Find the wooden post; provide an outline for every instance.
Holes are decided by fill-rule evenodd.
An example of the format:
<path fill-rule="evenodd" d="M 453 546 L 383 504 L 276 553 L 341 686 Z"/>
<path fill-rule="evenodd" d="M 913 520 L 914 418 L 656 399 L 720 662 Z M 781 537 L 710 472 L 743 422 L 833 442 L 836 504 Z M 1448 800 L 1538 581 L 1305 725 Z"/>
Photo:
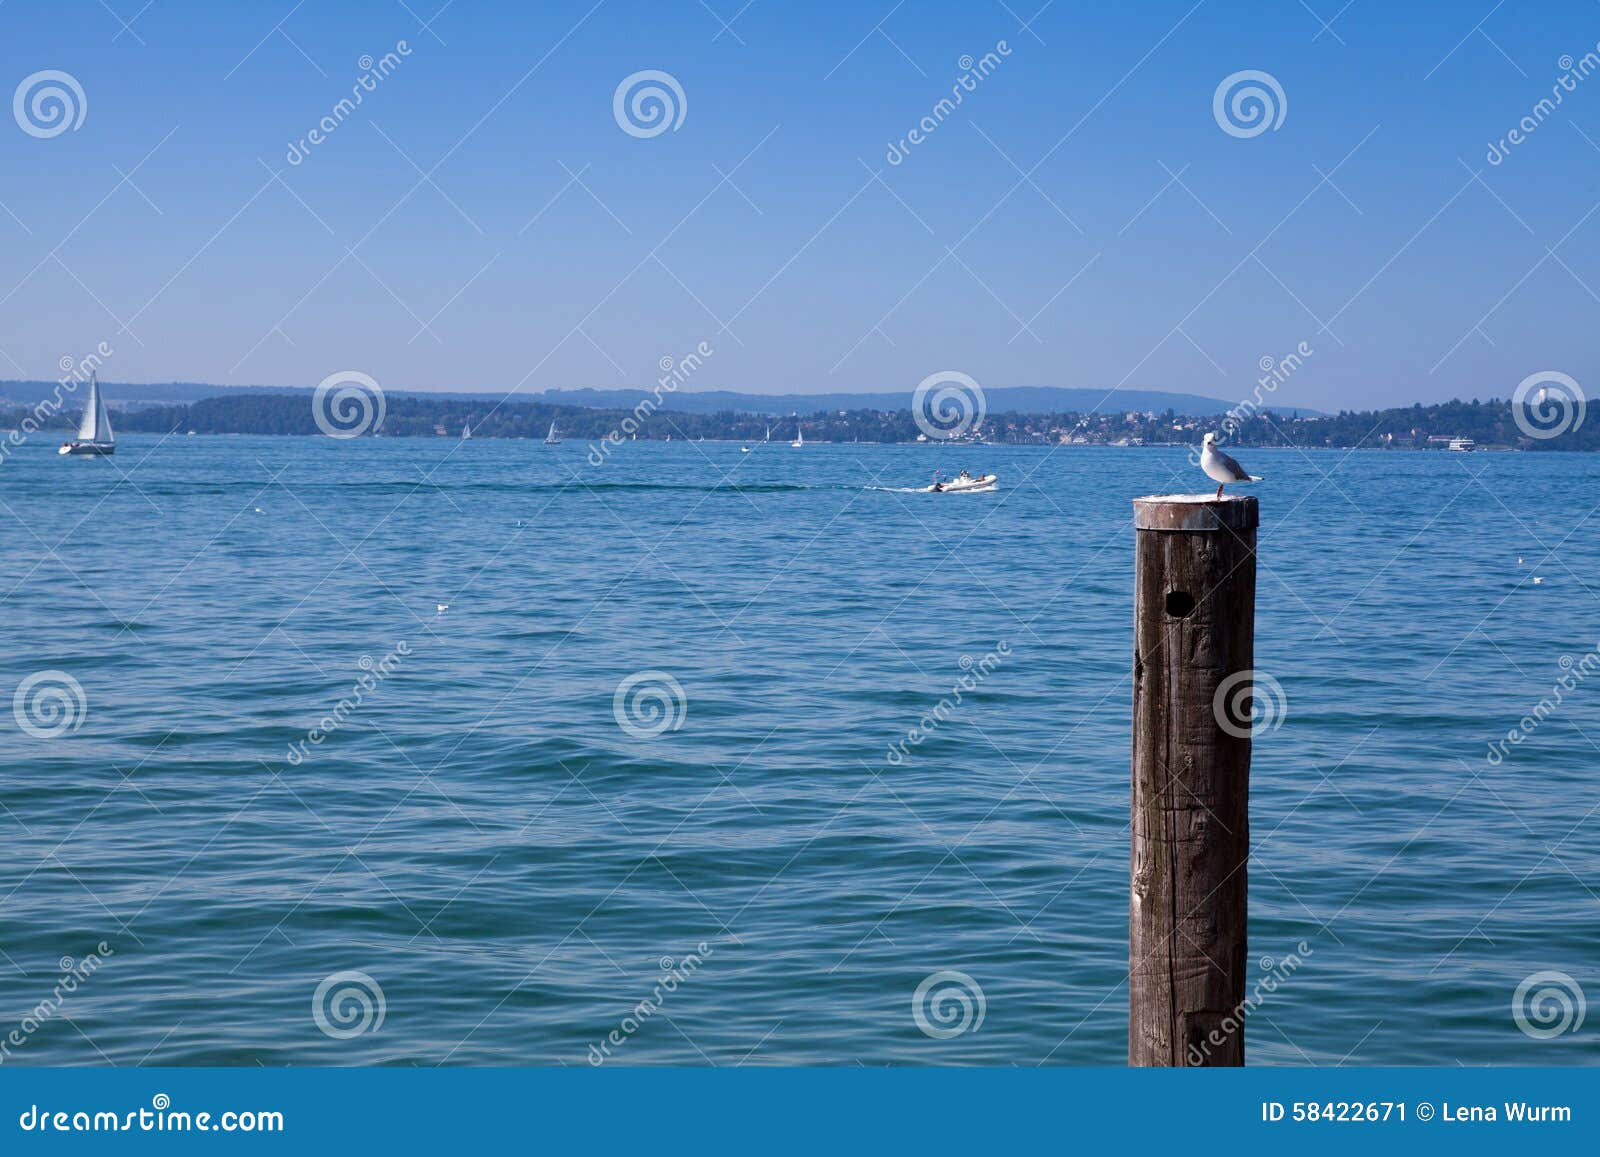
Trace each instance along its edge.
<path fill-rule="evenodd" d="M 1136 1066 L 1236 1066 L 1245 1063 L 1242 1006 L 1246 990 L 1249 737 L 1248 688 L 1253 661 L 1256 529 L 1260 518 L 1255 497 L 1172 495 L 1136 499 L 1131 845 L 1130 881 L 1129 1064 Z"/>

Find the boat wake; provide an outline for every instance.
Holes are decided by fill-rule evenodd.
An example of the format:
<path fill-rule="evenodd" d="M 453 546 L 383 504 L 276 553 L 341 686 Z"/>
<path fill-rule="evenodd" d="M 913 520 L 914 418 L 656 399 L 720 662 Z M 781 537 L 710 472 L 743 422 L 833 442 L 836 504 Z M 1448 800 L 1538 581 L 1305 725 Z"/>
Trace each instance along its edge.
<path fill-rule="evenodd" d="M 992 494 L 998 491 L 998 485 L 991 483 L 986 485 L 936 491 L 931 486 L 913 487 L 885 487 L 873 486 L 865 487 L 866 490 L 890 493 L 917 494 L 941 493 L 948 494 Z"/>
<path fill-rule="evenodd" d="M 804 491 L 828 488 L 801 484 L 769 483 L 760 484 L 738 483 L 685 483 L 611 482 L 588 483 L 570 479 L 563 481 L 538 482 L 505 487 L 514 490 L 570 490 L 576 493 L 589 492 L 710 492 L 750 493 Z"/>

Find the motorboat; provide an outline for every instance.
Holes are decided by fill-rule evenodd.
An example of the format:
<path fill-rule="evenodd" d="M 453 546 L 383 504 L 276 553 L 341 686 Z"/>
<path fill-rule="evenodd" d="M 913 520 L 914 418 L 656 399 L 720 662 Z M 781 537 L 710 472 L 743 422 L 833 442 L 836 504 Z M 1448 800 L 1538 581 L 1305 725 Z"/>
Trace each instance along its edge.
<path fill-rule="evenodd" d="M 947 481 L 936 478 L 932 484 L 926 488 L 926 492 L 945 493 L 991 491 L 996 488 L 997 474 L 988 474 L 975 476 L 964 470 L 954 478 Z"/>

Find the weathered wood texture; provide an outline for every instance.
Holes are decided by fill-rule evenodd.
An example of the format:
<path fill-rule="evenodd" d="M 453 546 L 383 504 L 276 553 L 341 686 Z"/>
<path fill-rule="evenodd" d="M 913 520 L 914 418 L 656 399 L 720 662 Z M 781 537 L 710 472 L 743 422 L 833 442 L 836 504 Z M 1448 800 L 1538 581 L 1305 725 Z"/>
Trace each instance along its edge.
<path fill-rule="evenodd" d="M 1243 1065 L 1245 1056 L 1241 1008 L 1246 986 L 1249 738 L 1248 675 L 1240 675 L 1219 704 L 1216 693 L 1226 679 L 1253 667 L 1257 502 L 1247 497 L 1170 496 L 1136 499 L 1135 614 L 1130 895 L 1129 1064 L 1137 1066 Z"/>

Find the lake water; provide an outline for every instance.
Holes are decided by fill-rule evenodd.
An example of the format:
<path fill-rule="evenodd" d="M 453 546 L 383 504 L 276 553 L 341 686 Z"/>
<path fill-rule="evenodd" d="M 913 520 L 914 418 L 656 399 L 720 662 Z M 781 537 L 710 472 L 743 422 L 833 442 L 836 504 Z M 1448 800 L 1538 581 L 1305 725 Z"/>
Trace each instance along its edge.
<path fill-rule="evenodd" d="M 128 437 L 113 460 L 62 460 L 41 440 L 0 465 L 5 697 L 31 679 L 7 726 L 0 803 L 0 1034 L 9 1064 L 591 1064 L 607 1042 L 612 1063 L 1121 1064 L 1125 1061 L 1132 496 L 1206 486 L 1181 449 L 822 446 L 626 443 L 596 470 L 579 442 Z M 1247 1019 L 1250 1063 L 1599 1063 L 1600 1021 L 1541 1040 L 1518 1028 L 1512 997 L 1530 974 L 1556 970 L 1600 998 L 1600 676 L 1590 678 L 1496 763 L 1486 755 L 1600 639 L 1600 457 L 1281 450 L 1238 455 L 1263 476 L 1256 666 L 1282 684 L 1284 709 L 1256 739 L 1252 778 L 1251 955 L 1265 970 L 1300 963 Z M 913 1013 L 918 985 L 948 970 L 973 1010 L 962 1033 L 929 1036 Z M 937 466 L 998 471 L 999 493 L 951 496 L 911 493 Z M 931 735 L 889 754 L 965 673 L 981 682 Z M 65 966 L 79 980 L 44 1017 Z"/>

